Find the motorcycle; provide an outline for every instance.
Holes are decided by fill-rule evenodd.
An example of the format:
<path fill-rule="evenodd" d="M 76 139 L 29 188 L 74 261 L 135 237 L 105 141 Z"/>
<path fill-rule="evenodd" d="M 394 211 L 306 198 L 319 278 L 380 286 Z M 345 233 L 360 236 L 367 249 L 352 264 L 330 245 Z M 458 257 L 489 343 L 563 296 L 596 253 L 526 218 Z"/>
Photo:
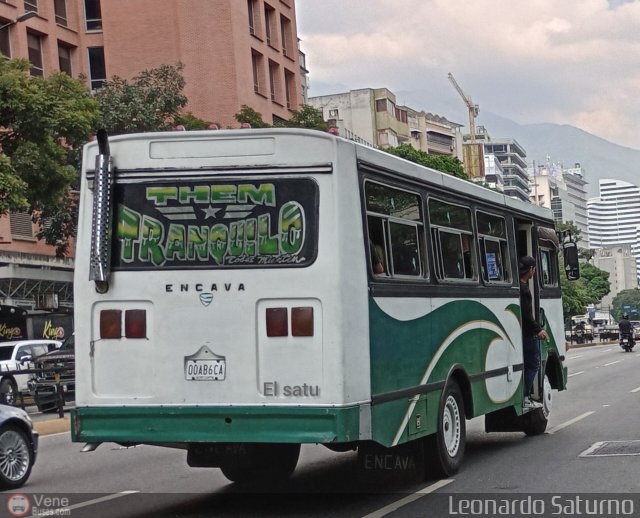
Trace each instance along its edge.
<path fill-rule="evenodd" d="M 635 345 L 635 343 L 631 335 L 627 333 L 623 334 L 621 334 L 620 339 L 620 347 L 626 352 L 631 352 L 633 348 Z"/>

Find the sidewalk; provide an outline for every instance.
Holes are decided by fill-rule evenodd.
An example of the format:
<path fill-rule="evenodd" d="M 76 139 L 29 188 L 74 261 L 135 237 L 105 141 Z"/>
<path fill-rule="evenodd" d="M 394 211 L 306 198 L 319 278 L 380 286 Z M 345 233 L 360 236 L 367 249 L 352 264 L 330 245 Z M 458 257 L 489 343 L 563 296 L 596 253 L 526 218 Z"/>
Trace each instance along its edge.
<path fill-rule="evenodd" d="M 608 341 L 597 341 L 580 344 L 575 343 L 565 342 L 565 347 L 567 351 L 569 350 L 588 347 L 594 346 L 613 345 L 617 346 L 619 345 L 617 340 L 612 340 Z"/>
<path fill-rule="evenodd" d="M 50 435 L 60 433 L 69 433 L 70 429 L 70 414 L 68 409 L 65 409 L 65 414 L 63 418 L 60 418 L 57 413 L 42 413 L 37 411 L 37 407 L 33 406 L 28 406 L 24 408 L 33 422 L 33 428 L 42 436 Z"/>
<path fill-rule="evenodd" d="M 39 433 L 41 437 L 44 436 L 53 434 L 69 432 L 70 430 L 70 419 L 68 414 L 63 418 L 57 417 L 40 421 L 36 420 L 33 420 L 34 429 Z"/>

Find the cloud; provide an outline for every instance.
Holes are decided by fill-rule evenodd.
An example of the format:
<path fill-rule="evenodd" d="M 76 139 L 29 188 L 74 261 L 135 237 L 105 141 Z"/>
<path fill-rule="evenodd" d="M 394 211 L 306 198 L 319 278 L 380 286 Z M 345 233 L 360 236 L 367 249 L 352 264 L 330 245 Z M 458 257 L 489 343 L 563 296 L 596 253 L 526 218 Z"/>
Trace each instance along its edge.
<path fill-rule="evenodd" d="M 574 125 L 620 144 L 640 148 L 640 136 L 636 136 L 634 121 L 640 117 L 640 104 L 635 100 L 640 77 L 640 41 L 637 36 L 640 19 L 640 1 L 600 0 L 532 0 L 526 1 L 490 0 L 298 0 L 296 7 L 302 50 L 306 53 L 313 94 L 313 85 L 339 83 L 353 88 L 386 87 L 394 91 L 426 90 L 433 97 L 443 97 L 442 103 L 451 103 L 458 95 L 447 81 L 447 73 L 452 72 L 462 87 L 480 107 L 522 123 L 551 122 Z M 430 106 L 413 106 L 428 111 Z"/>

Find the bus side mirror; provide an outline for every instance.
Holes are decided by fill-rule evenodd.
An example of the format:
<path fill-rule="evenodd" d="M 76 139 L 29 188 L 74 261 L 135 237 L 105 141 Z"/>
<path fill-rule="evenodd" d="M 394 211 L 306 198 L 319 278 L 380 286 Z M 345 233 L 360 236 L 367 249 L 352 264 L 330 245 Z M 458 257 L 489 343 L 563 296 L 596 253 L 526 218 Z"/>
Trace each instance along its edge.
<path fill-rule="evenodd" d="M 578 253 L 577 244 L 571 240 L 567 242 L 563 243 L 563 252 L 565 271 L 568 280 L 572 281 L 580 278 L 579 260 Z"/>

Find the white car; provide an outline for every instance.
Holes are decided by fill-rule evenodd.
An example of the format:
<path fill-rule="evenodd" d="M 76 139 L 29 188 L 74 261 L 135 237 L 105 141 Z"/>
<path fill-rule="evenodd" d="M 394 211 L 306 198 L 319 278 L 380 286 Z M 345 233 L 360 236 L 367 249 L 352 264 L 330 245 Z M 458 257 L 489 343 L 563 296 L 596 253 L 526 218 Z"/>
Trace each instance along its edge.
<path fill-rule="evenodd" d="M 34 367 L 32 360 L 36 357 L 47 353 L 60 347 L 63 342 L 56 340 L 19 340 L 21 341 L 0 342 L 0 403 L 11 405 L 16 403 L 18 394 L 28 392 L 28 382 L 31 376 L 28 372 L 22 374 L 18 371 L 26 371 Z"/>

